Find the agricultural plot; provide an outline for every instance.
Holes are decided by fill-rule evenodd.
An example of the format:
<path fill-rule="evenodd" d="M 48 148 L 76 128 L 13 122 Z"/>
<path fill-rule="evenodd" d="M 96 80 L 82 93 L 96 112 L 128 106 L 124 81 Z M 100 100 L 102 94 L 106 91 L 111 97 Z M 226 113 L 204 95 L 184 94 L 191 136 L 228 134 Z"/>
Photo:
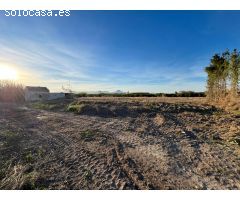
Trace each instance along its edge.
<path fill-rule="evenodd" d="M 6 189 L 240 189 L 240 115 L 228 113 L 206 104 L 204 98 L 93 98 L 85 97 L 73 101 L 40 103 L 22 106 L 10 104 L 0 104 L 0 189 Z"/>

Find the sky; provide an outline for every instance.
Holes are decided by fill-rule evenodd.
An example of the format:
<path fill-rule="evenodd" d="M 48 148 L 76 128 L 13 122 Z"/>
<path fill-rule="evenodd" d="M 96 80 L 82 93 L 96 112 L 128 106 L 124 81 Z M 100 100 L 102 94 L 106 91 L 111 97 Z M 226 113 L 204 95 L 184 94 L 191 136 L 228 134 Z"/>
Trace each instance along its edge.
<path fill-rule="evenodd" d="M 211 56 L 216 53 L 220 53 L 227 49 L 240 48 L 240 11 L 71 11 L 70 16 L 66 17 L 7 17 L 0 13 L 0 65 L 13 66 L 19 74 L 19 81 L 25 85 L 46 86 L 52 91 L 62 91 L 62 86 L 67 87 L 69 82 L 73 91 L 114 91 L 119 90 L 133 92 L 172 92 L 184 90 L 205 91 L 206 83 L 206 75 L 203 70 L 209 63 Z"/>

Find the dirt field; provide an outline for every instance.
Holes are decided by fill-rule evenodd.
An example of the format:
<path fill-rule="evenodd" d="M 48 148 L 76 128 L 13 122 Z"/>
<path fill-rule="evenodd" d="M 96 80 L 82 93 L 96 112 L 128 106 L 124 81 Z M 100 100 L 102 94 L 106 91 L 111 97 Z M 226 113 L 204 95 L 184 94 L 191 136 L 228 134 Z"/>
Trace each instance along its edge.
<path fill-rule="evenodd" d="M 48 106 L 37 109 L 27 105 L 20 105 L 0 104 L 0 189 L 7 189 L 240 189 L 240 116 L 227 113 L 205 104 L 205 98 L 80 98 L 75 104 L 79 105 L 76 113 L 66 111 L 66 107 L 69 102 L 65 102 L 54 106 Z"/>

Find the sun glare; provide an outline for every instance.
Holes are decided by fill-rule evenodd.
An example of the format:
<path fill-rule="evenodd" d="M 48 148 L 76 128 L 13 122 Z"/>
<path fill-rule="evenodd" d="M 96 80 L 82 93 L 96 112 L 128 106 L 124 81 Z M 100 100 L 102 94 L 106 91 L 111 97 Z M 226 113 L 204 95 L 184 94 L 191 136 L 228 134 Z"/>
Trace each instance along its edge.
<path fill-rule="evenodd" d="M 0 66 L 0 80 L 17 80 L 18 76 L 17 75 L 17 71 L 13 68 L 5 66 Z"/>

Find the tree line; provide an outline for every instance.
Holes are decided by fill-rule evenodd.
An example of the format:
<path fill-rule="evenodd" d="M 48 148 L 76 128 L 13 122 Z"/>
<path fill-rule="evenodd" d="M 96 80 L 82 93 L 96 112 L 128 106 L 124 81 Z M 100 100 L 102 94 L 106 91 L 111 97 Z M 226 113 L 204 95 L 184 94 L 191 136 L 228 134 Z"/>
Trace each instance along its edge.
<path fill-rule="evenodd" d="M 205 93 L 203 92 L 185 91 L 179 91 L 181 92 L 169 93 L 153 93 L 143 92 L 125 93 L 118 94 L 116 93 L 106 93 L 90 94 L 83 92 L 75 94 L 75 97 L 205 97 Z"/>
<path fill-rule="evenodd" d="M 209 100 L 214 101 L 218 101 L 223 99 L 228 96 L 235 98 L 239 95 L 239 90 L 240 68 L 240 55 L 239 50 L 235 49 L 231 52 L 227 50 L 220 54 L 216 54 L 211 58 L 209 66 L 208 66 L 204 69 L 208 76 L 207 81 L 207 96 Z"/>

